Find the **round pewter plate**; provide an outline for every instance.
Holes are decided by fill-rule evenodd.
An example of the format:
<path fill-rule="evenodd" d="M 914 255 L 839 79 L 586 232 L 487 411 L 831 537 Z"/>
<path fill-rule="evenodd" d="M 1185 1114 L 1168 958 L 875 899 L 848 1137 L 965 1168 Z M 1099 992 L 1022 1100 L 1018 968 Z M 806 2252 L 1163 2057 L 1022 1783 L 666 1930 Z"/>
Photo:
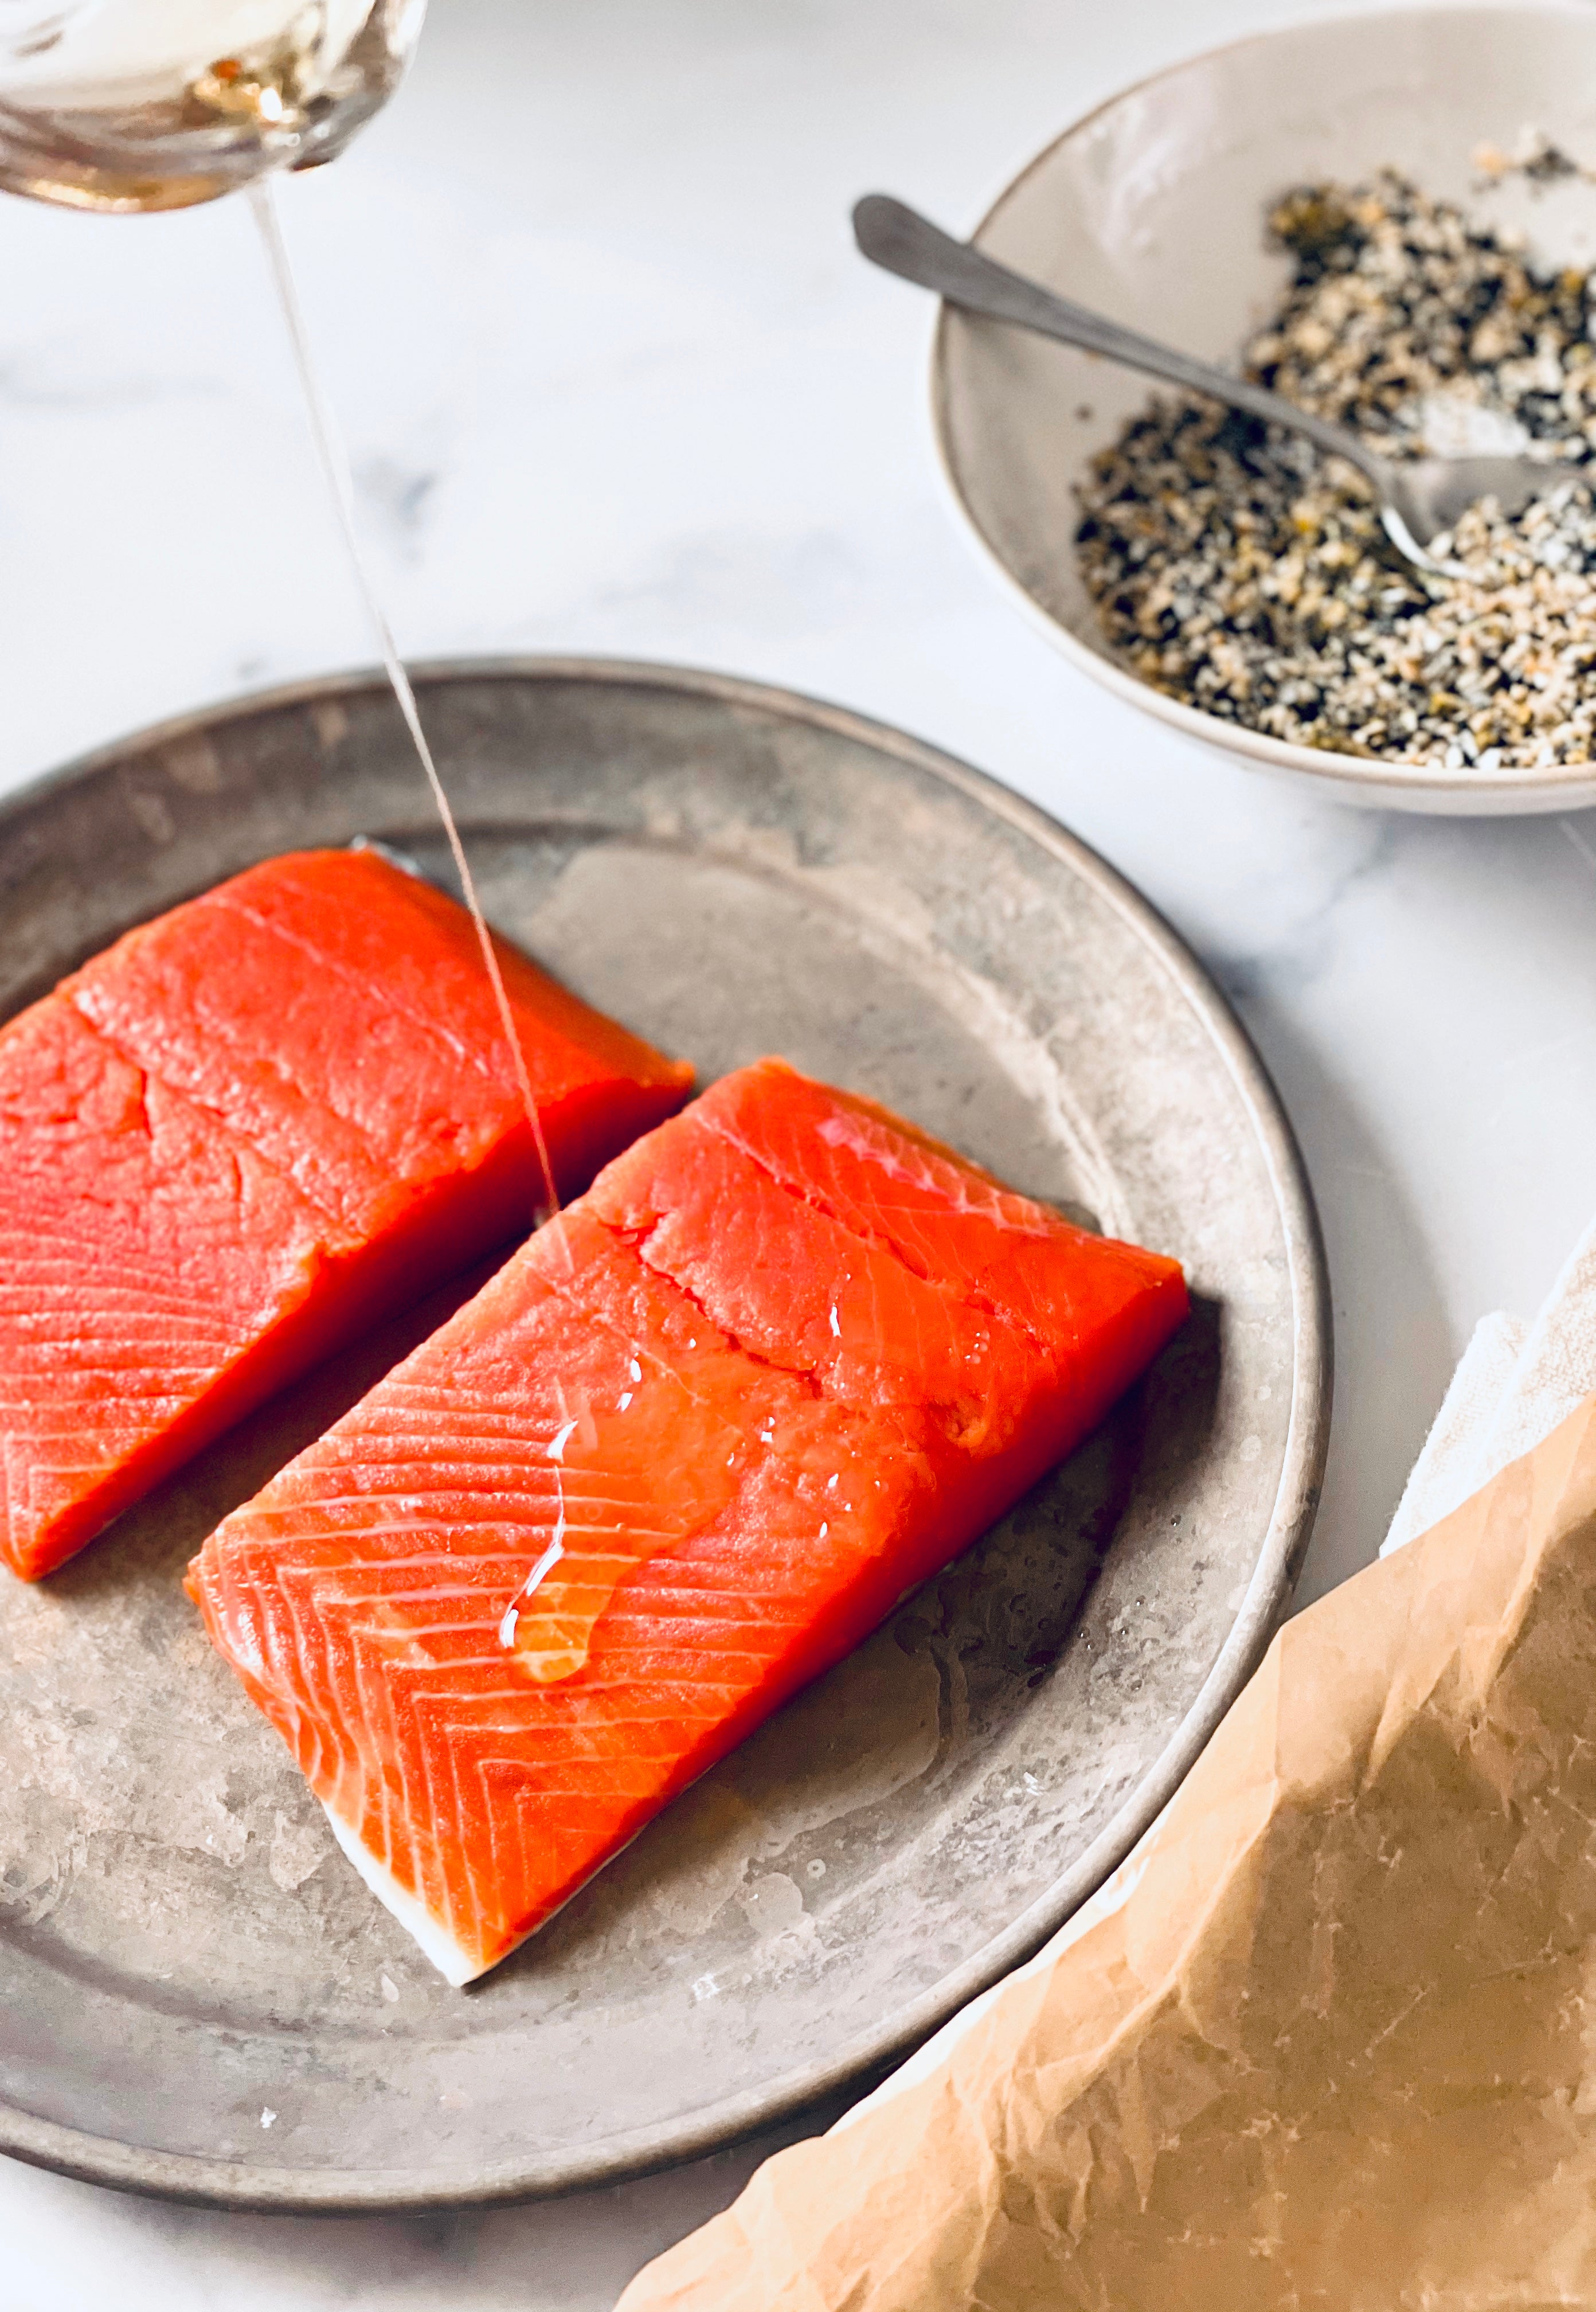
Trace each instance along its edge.
<path fill-rule="evenodd" d="M 470 1992 L 449 1990 L 340 1856 L 288 1756 L 205 1642 L 180 1577 L 205 1533 L 436 1320 L 436 1306 L 266 1407 L 42 1586 L 0 1579 L 0 2150 L 111 2185 L 270 2210 L 411 2208 L 559 2192 L 706 2152 L 879 2069 L 1033 1951 L 1115 1867 L 1182 1776 L 1269 1640 L 1305 1546 L 1326 1439 L 1330 1382 L 1326 1282 L 1311 1199 L 1277 1098 L 1223 998 L 1163 923 L 1104 863 L 1034 808 L 930 748 L 834 708 L 712 675 L 548 660 L 426 670 L 417 687 L 493 920 L 585 995 L 713 1076 L 766 1051 L 885 1100 L 1023 1187 L 1182 1259 L 1196 1299 L 1186 1329 L 1092 1441 L 872 1639 L 689 1791 L 521 1950 Z M 126 927 L 275 851 L 379 836 L 442 876 L 444 851 L 392 702 L 374 678 L 319 681 L 162 727 L 58 773 L 0 811 L 0 1008 L 12 1012 Z"/>

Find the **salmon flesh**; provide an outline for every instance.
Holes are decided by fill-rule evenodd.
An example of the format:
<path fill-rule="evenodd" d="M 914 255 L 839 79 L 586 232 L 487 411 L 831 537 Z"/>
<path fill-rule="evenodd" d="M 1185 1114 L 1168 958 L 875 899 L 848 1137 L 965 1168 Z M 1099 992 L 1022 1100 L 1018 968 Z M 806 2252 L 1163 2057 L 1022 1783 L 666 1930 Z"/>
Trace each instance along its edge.
<path fill-rule="evenodd" d="M 46 1574 L 245 1411 L 371 1324 L 531 1224 L 546 1192 L 516 1074 L 470 917 L 444 895 L 371 852 L 319 851 L 269 861 L 126 935 L 0 1032 L 0 1554 L 24 1579 Z M 560 1191 L 580 1188 L 604 1160 L 682 1103 L 692 1073 L 589 1009 L 506 944 L 499 954 Z"/>
<path fill-rule="evenodd" d="M 532 1237 L 476 1297 L 208 1539 L 188 1577 L 212 1639 L 297 1757 L 350 1858 L 452 1983 L 480 1975 L 543 1923 L 660 1808 L 802 1685 L 833 1664 L 1077 1444 L 1172 1336 L 1189 1306 L 1177 1263 L 1078 1230 L 876 1107 L 768 1060 L 732 1074 L 608 1165 L 586 1195 Z"/>

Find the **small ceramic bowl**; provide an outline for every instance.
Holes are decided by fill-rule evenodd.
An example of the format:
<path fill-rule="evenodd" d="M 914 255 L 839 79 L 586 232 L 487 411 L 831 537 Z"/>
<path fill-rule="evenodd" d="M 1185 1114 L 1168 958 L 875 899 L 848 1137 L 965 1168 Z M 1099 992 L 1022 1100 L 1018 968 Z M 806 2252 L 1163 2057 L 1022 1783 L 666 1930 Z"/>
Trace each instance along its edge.
<path fill-rule="evenodd" d="M 982 250 L 1080 302 L 1197 355 L 1234 366 L 1244 340 L 1274 307 L 1289 274 L 1286 258 L 1265 245 L 1264 217 L 1272 200 L 1294 183 L 1323 177 L 1350 182 L 1389 164 L 1526 238 L 1538 262 L 1596 262 L 1596 185 L 1575 178 L 1533 188 L 1517 176 L 1481 196 L 1470 156 L 1486 143 L 1509 151 L 1531 127 L 1585 165 L 1596 165 L 1596 7 L 1571 4 L 1418 7 L 1322 22 L 1244 40 L 1170 68 L 1104 104 L 1067 131 L 1008 185 L 973 236 Z M 1156 690 L 1114 659 L 1076 562 L 1077 485 L 1153 388 L 1136 373 L 1040 337 L 944 308 L 933 345 L 933 417 L 944 474 L 963 520 L 1011 595 L 1074 663 L 1159 721 L 1251 766 L 1305 781 L 1343 801 L 1420 811 L 1489 815 L 1565 810 L 1596 803 L 1596 766 L 1484 773 L 1366 758 L 1292 745 L 1206 714 Z"/>

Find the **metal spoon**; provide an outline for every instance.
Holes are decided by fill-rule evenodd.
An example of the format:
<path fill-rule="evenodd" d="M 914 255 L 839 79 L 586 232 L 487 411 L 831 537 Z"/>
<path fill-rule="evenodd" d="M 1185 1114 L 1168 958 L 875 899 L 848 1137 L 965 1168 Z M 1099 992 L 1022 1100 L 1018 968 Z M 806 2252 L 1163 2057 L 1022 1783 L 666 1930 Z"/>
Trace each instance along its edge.
<path fill-rule="evenodd" d="M 1385 459 L 1347 428 L 1306 412 L 1267 390 L 1236 378 L 1081 308 L 945 233 L 922 215 L 892 197 L 871 193 L 852 210 L 855 238 L 863 255 L 885 269 L 933 291 L 964 310 L 1028 328 L 1208 396 L 1303 434 L 1325 451 L 1346 460 L 1365 475 L 1376 492 L 1384 530 L 1407 559 L 1430 575 L 1450 578 L 1478 576 L 1427 551 L 1432 540 L 1449 530 L 1470 504 L 1493 496 L 1507 516 L 1519 511 L 1556 480 L 1559 469 L 1520 457 L 1482 456 L 1400 461 Z"/>

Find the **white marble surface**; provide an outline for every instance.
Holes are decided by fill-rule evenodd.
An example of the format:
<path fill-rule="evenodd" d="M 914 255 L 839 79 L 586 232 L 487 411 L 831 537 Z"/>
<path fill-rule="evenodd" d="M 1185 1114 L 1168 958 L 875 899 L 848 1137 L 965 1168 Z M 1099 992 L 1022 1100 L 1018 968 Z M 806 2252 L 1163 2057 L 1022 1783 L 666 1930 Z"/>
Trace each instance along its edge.
<path fill-rule="evenodd" d="M 905 724 L 1013 782 L 1096 844 L 1151 893 L 1234 993 L 1295 1117 L 1321 1206 L 1336 1293 L 1338 1397 L 1330 1481 L 1303 1593 L 1315 1595 L 1371 1558 L 1457 1352 L 1479 1312 L 1536 1306 L 1596 1197 L 1596 819 L 1459 824 L 1350 814 L 1216 763 L 1095 690 L 1020 623 L 971 561 L 937 499 L 921 409 L 927 309 L 853 258 L 844 227 L 850 197 L 879 183 L 967 224 L 1016 162 L 1090 101 L 1191 46 L 1308 14 L 1302 0 L 1142 0 L 1114 9 L 1086 0 L 437 0 L 414 77 L 388 117 L 336 168 L 285 188 L 284 211 L 334 394 L 347 418 L 377 568 L 409 653 L 566 648 L 683 659 L 791 683 Z M 0 784 L 190 704 L 371 655 L 318 495 L 246 209 L 120 223 L 53 215 L 0 204 Z M 68 2312 L 106 2299 L 126 2312 L 449 2305 L 453 2312 L 603 2312 L 638 2262 L 733 2194 L 751 2153 L 565 2205 L 414 2222 L 249 2220 L 144 2204 L 0 2162 L 0 2312 Z"/>

